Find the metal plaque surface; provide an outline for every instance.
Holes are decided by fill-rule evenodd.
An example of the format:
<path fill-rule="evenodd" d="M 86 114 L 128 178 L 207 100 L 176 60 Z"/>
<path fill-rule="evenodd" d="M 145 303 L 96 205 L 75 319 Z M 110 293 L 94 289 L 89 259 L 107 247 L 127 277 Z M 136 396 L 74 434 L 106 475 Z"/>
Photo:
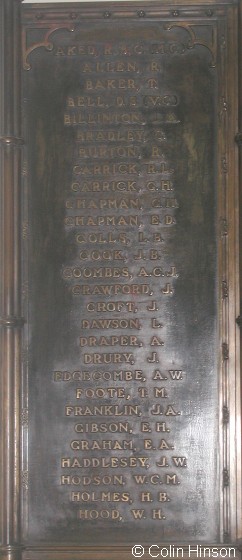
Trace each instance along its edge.
<path fill-rule="evenodd" d="M 229 283 L 235 272 L 228 243 L 234 243 L 234 219 L 229 200 L 236 181 L 230 149 L 234 119 L 230 84 L 237 81 L 229 63 L 233 45 L 229 22 L 233 21 L 235 9 L 221 3 L 212 10 L 198 5 L 172 10 L 151 5 L 142 8 L 132 5 L 117 8 L 97 7 L 50 8 L 28 7 L 23 11 L 23 118 L 26 143 L 23 182 L 23 276 L 24 314 L 29 320 L 24 328 L 23 371 L 23 498 L 24 542 L 91 546 L 94 542 L 104 546 L 154 542 L 191 543 L 220 542 L 230 523 L 224 501 L 229 473 L 224 435 L 228 402 L 229 337 L 234 338 L 227 311 Z"/>

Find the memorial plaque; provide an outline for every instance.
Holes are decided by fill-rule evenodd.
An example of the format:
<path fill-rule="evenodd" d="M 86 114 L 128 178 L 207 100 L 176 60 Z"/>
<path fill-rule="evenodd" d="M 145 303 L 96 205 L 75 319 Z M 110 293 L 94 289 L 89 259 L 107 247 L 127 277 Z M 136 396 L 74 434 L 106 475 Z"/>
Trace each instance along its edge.
<path fill-rule="evenodd" d="M 21 422 L 22 426 L 21 507 L 22 543 L 27 548 L 26 558 L 36 558 L 46 550 L 73 550 L 88 550 L 91 558 L 97 557 L 93 544 L 101 550 L 130 550 L 135 543 L 173 545 L 203 546 L 207 543 L 237 543 L 240 533 L 238 485 L 239 456 L 232 438 L 239 438 L 238 326 L 234 322 L 238 314 L 237 233 L 238 162 L 234 138 L 237 128 L 237 69 L 233 59 L 237 50 L 235 23 L 238 16 L 237 6 L 231 3 L 179 6 L 175 9 L 166 6 L 117 3 L 113 5 L 27 6 L 23 9 L 22 116 L 24 141 L 22 175 L 22 275 L 23 326 Z"/>

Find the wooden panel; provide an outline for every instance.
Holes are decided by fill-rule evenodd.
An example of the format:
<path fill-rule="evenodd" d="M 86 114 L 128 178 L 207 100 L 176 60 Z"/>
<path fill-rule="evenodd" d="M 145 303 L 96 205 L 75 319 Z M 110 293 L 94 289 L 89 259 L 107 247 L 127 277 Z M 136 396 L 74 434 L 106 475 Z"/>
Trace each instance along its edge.
<path fill-rule="evenodd" d="M 183 557 L 199 556 L 207 543 L 238 545 L 240 537 L 240 452 L 237 444 L 240 432 L 239 328 L 234 321 L 239 314 L 238 233 L 238 162 L 234 138 L 237 131 L 237 6 L 229 3 L 190 4 L 171 8 L 167 5 L 122 3 L 112 6 L 106 4 L 33 6 L 23 8 L 23 71 L 22 118 L 24 135 L 22 206 L 22 296 L 24 318 L 22 361 L 22 411 L 21 524 L 25 558 L 77 558 L 80 551 L 89 557 L 130 556 L 132 546 L 139 543 L 147 554 L 150 544 L 180 547 Z"/>

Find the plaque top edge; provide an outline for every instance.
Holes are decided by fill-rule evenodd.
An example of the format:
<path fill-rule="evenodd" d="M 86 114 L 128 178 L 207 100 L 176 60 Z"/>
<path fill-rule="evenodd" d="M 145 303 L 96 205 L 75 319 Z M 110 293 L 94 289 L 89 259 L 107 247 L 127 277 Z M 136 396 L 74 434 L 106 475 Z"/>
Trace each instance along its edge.
<path fill-rule="evenodd" d="M 124 9 L 133 8 L 137 9 L 146 7 L 147 8 L 153 8 L 158 10 L 165 9 L 171 10 L 172 6 L 169 2 L 157 0 L 125 0 L 104 0 L 106 1 L 98 0 L 91 1 L 89 0 L 81 0 L 83 1 L 65 2 L 54 2 L 32 3 L 22 3 L 22 10 L 26 11 L 33 10 L 49 10 L 53 11 L 64 10 L 68 11 L 71 9 L 75 10 L 84 8 L 90 10 L 102 9 L 108 7 L 116 10 L 119 8 Z M 182 0 L 176 0 L 176 6 L 182 6 L 184 9 L 192 7 L 200 9 L 204 7 L 211 6 L 217 7 L 227 5 L 238 5 L 240 0 L 204 0 L 200 2 L 196 0 L 186 0 L 186 3 Z"/>
<path fill-rule="evenodd" d="M 36 23 L 38 27 L 42 27 L 48 23 L 54 24 L 57 20 L 61 21 L 78 20 L 84 19 L 117 21 L 121 19 L 144 20 L 142 21 L 154 20 L 162 17 L 171 19 L 175 21 L 184 20 L 184 18 L 197 19 L 203 18 L 204 22 L 211 23 L 226 15 L 227 9 L 233 9 L 238 10 L 238 0 L 206 0 L 202 2 L 198 2 L 195 0 L 188 0 L 184 2 L 181 0 L 177 0 L 175 7 L 170 4 L 166 1 L 161 3 L 159 0 L 150 1 L 140 0 L 116 0 L 113 2 L 110 0 L 103 1 L 98 0 L 92 1 L 88 0 L 84 0 L 80 2 L 63 3 L 65 2 L 51 3 L 21 4 L 22 20 L 25 25 L 32 25 Z"/>

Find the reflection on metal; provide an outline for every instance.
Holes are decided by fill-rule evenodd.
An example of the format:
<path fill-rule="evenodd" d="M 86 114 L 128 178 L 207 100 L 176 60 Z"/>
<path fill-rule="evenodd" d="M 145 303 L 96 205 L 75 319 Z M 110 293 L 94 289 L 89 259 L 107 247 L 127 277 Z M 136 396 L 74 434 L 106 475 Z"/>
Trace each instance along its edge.
<path fill-rule="evenodd" d="M 225 543 L 238 545 L 241 538 L 240 390 L 239 343 L 240 326 L 238 256 L 238 148 L 242 141 L 237 120 L 237 34 L 238 6 L 233 2 L 177 3 L 175 7 L 153 3 L 113 3 L 111 7 L 103 3 L 22 6 L 22 22 L 20 26 L 20 4 L 10 0 L 2 0 L 0 13 L 6 31 L 1 44 L 3 54 L 2 127 L 0 131 L 2 226 L 1 262 L 3 271 L 1 292 L 2 396 L 2 557 L 7 560 L 80 560 L 80 553 L 92 560 L 128 559 L 133 543 L 175 543 L 182 548 L 183 558 L 189 558 L 189 543 L 202 547 L 204 543 L 216 543 L 219 551 Z M 22 61 L 20 57 L 20 34 L 22 29 Z"/>

